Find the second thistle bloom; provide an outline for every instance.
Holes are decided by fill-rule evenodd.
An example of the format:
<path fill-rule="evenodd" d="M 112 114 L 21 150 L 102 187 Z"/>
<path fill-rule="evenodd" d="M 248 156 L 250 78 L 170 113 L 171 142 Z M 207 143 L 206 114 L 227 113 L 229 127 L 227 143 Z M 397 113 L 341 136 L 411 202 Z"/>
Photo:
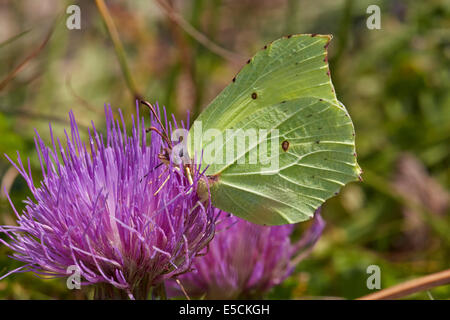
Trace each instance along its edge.
<path fill-rule="evenodd" d="M 161 163 L 159 155 L 166 146 L 159 135 L 152 131 L 151 138 L 145 133 L 144 120 L 139 118 L 133 124 L 131 135 L 127 134 L 123 119 L 115 121 L 111 109 L 106 109 L 106 137 L 94 128 L 90 134 L 90 147 L 86 146 L 81 140 L 76 121 L 71 113 L 71 132 L 66 134 L 66 144 L 52 138 L 51 146 L 47 146 L 38 135 L 36 142 L 43 178 L 38 185 L 33 179 L 30 169 L 26 169 L 19 156 L 15 166 L 27 183 L 33 197 L 26 200 L 26 207 L 22 214 L 17 213 L 17 226 L 1 226 L 0 231 L 9 237 L 9 241 L 0 240 L 13 251 L 13 258 L 24 263 L 19 272 L 32 271 L 38 274 L 66 277 L 69 266 L 78 269 L 85 284 L 96 284 L 98 298 L 146 298 L 151 288 L 161 284 L 165 279 L 187 271 L 193 258 L 210 240 L 215 232 L 213 209 L 200 202 L 196 194 L 196 184 L 201 175 L 197 169 L 192 167 L 192 185 L 178 167 L 169 163 Z M 153 118 L 151 126 L 163 130 Z"/>
<path fill-rule="evenodd" d="M 215 236 L 209 245 L 205 255 L 196 258 L 192 266 L 192 271 L 178 277 L 179 285 L 174 280 L 170 282 L 171 293 L 178 296 L 184 288 L 188 295 L 195 297 L 204 296 L 209 299 L 257 298 L 286 279 L 291 274 L 297 263 L 307 255 L 320 237 L 325 224 L 320 215 L 320 208 L 316 213 L 312 224 L 299 241 L 293 243 L 290 238 L 294 228 L 293 225 L 274 226 L 270 227 L 257 225 L 225 213 L 220 214 Z"/>

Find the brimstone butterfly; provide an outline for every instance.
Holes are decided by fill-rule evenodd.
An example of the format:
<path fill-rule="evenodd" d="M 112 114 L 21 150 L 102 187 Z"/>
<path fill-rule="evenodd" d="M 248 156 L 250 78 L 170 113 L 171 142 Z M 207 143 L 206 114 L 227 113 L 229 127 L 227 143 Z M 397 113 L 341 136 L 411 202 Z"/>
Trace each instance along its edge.
<path fill-rule="evenodd" d="M 208 161 L 202 160 L 208 167 L 205 173 L 209 180 L 197 191 L 203 199 L 210 193 L 213 206 L 255 223 L 269 225 L 294 223 L 310 219 L 318 207 L 335 194 L 347 183 L 360 177 L 361 171 L 356 161 L 354 128 L 347 110 L 337 99 L 330 76 L 327 58 L 327 48 L 332 36 L 326 35 L 294 35 L 279 39 L 266 46 L 249 60 L 228 86 L 219 94 L 199 116 L 189 131 L 188 151 L 190 158 L 199 157 L 212 143 L 215 147 Z M 263 146 L 272 152 L 268 157 L 278 161 L 278 167 L 264 171 L 261 162 L 251 163 L 251 154 Z M 247 140 L 234 144 L 234 155 L 230 151 L 227 143 L 239 129 L 248 133 L 250 128 L 257 132 L 267 132 L 267 136 L 259 135 L 254 139 L 244 136 Z M 214 132 L 214 138 L 207 142 L 203 134 L 209 130 Z M 272 149 L 273 141 L 278 141 L 276 147 Z M 217 135 L 222 135 L 222 139 L 215 139 Z M 201 127 L 202 133 L 194 132 Z M 228 130 L 233 132 L 227 137 Z"/>

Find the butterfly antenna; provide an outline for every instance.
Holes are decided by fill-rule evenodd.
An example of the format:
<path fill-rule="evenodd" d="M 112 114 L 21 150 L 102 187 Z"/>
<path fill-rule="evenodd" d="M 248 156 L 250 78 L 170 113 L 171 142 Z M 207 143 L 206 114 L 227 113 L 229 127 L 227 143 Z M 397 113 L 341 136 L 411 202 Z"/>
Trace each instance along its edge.
<path fill-rule="evenodd" d="M 153 131 L 155 132 L 167 143 L 170 148 L 172 148 L 172 144 L 170 140 L 168 139 L 167 135 L 164 134 L 155 127 L 154 128 L 153 126 L 146 129 L 146 133 L 151 132 L 149 131 Z"/>
<path fill-rule="evenodd" d="M 160 118 L 153 106 L 148 102 L 143 100 L 140 101 L 140 102 L 149 108 L 152 113 L 156 119 L 158 123 L 162 129 L 165 136 L 165 137 L 160 133 L 162 132 L 157 131 L 164 139 L 168 144 L 171 148 L 172 147 L 172 143 L 170 141 L 168 133 L 165 127 L 162 123 Z"/>

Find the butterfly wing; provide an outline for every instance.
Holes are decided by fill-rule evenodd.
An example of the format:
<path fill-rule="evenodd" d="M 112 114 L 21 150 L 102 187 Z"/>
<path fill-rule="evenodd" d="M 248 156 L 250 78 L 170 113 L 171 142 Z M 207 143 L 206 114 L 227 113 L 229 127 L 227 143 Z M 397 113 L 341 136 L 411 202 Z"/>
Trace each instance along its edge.
<path fill-rule="evenodd" d="M 321 204 L 336 193 L 343 185 L 358 178 L 360 169 L 356 161 L 354 130 L 352 122 L 345 107 L 337 100 L 331 80 L 327 59 L 327 47 L 332 36 L 318 35 L 294 35 L 274 41 L 255 55 L 224 90 L 215 98 L 196 120 L 190 131 L 189 155 L 199 154 L 213 144 L 215 151 L 208 157 L 206 174 L 211 177 L 209 185 L 213 205 L 255 223 L 273 225 L 299 222 L 309 219 Z M 263 148 L 269 152 L 265 162 L 253 160 Z M 229 144 L 239 133 L 244 133 L 244 140 L 235 140 L 235 144 Z M 205 139 L 204 132 L 214 132 L 214 139 Z M 252 132 L 258 134 L 255 140 L 250 137 Z"/>

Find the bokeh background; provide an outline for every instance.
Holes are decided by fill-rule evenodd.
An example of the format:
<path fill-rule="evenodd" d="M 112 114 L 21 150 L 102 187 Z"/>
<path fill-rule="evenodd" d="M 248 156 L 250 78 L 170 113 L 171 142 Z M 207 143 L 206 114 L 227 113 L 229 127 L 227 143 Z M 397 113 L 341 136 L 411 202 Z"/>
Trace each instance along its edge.
<path fill-rule="evenodd" d="M 188 111 L 195 117 L 229 82 L 249 57 L 266 44 L 284 35 L 298 33 L 321 33 L 334 35 L 329 54 L 332 77 L 339 99 L 346 105 L 355 124 L 359 161 L 364 171 L 362 183 L 351 183 L 324 205 L 323 215 L 327 222 L 324 234 L 310 257 L 300 263 L 291 277 L 269 293 L 268 299 L 352 299 L 371 292 L 366 286 L 366 267 L 374 264 L 380 266 L 382 288 L 448 268 L 450 264 L 449 164 L 450 150 L 450 2 L 437 0 L 418 1 L 396 0 L 387 1 L 317 0 L 182 0 L 106 1 L 122 42 L 130 76 L 124 76 L 110 36 L 94 1 L 26 0 L 0 0 L 0 155 L 6 153 L 14 158 L 16 151 L 30 158 L 36 180 L 39 176 L 39 166 L 33 139 L 35 127 L 46 140 L 49 136 L 48 123 L 52 123 L 59 137 L 67 126 L 69 110 L 73 110 L 83 129 L 93 120 L 102 128 L 104 103 L 111 103 L 114 109 L 122 108 L 128 120 L 135 109 L 134 98 L 138 95 L 152 102 L 157 101 L 180 119 L 185 119 Z M 15 274 L 0 282 L 0 299 L 82 299 L 91 297 L 90 290 L 67 290 L 64 279 L 42 280 L 30 274 Z M 0 187 L 9 191 L 17 208 L 23 209 L 22 200 L 29 195 L 26 184 L 2 155 L 0 161 Z M 411 295 L 410 299 L 450 299 L 450 286 L 442 286 L 431 290 Z M 381 7 L 381 31 L 366 28 L 367 8 L 371 3 Z M 72 3 L 81 7 L 81 30 L 68 30 L 66 9 Z M 7 257 L 12 252 L 0 246 L 0 276 L 21 265 Z M 14 215 L 2 192 L 0 203 L 0 224 L 14 224 Z M 307 224 L 297 226 L 299 235 Z"/>

